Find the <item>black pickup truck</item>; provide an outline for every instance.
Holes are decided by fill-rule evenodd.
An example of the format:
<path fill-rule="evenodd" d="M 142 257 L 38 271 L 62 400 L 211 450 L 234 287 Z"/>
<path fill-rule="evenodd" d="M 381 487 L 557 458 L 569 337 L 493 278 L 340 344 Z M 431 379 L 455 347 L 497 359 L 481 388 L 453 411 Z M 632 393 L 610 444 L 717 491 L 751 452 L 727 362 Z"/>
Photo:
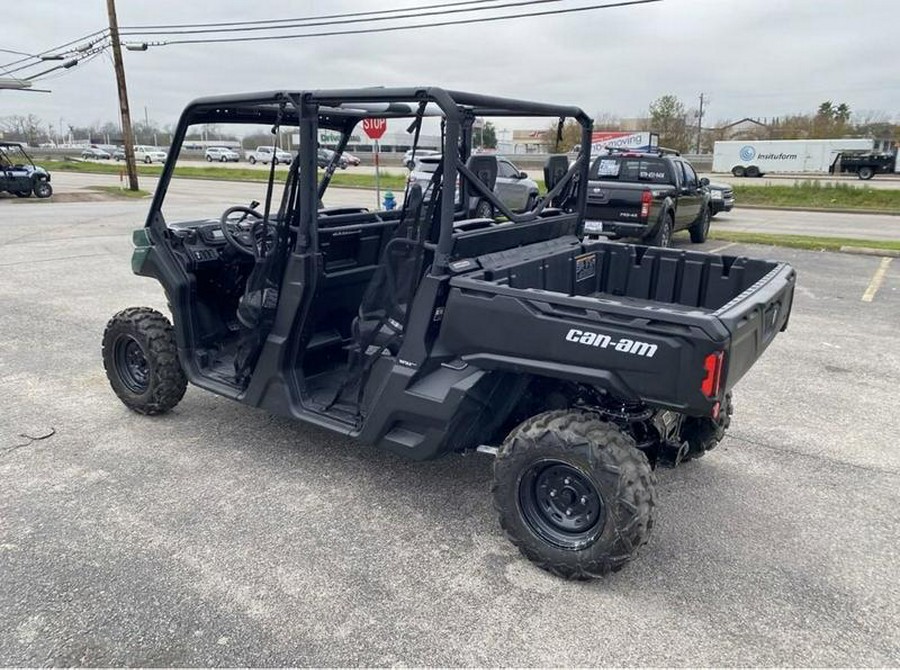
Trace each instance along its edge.
<path fill-rule="evenodd" d="M 900 160 L 896 151 L 892 153 L 852 152 L 843 152 L 828 171 L 833 172 L 838 171 L 842 173 L 855 173 L 861 180 L 868 180 L 877 174 L 886 174 L 900 171 Z"/>
<path fill-rule="evenodd" d="M 595 159 L 590 168 L 585 221 L 585 233 L 592 236 L 602 234 L 612 238 L 636 238 L 646 245 L 668 247 L 673 233 L 688 228 L 693 242 L 700 243 L 705 241 L 712 216 L 707 178 L 699 178 L 692 166 L 680 156 L 658 152 L 652 153 L 625 152 L 602 155 Z"/>

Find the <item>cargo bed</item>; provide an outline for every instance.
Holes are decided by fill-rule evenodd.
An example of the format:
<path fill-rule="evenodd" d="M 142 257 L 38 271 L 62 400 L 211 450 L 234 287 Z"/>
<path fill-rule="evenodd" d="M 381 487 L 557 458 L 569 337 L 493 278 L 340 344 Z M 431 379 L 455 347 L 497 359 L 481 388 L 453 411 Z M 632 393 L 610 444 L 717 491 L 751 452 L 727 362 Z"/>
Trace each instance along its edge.
<path fill-rule="evenodd" d="M 605 242 L 584 242 L 572 237 L 478 257 L 479 270 L 453 278 L 445 312 L 453 317 L 441 329 L 442 344 L 465 360 L 488 367 L 511 367 L 537 373 L 564 370 L 573 380 L 596 384 L 615 394 L 702 414 L 742 377 L 788 320 L 796 273 L 784 263 L 739 257 Z M 721 383 L 712 397 L 699 393 L 706 356 L 724 351 Z M 509 356 L 511 348 L 520 348 L 520 356 Z M 504 329 L 491 327 L 492 322 L 506 324 Z M 478 324 L 466 329 L 456 324 Z"/>

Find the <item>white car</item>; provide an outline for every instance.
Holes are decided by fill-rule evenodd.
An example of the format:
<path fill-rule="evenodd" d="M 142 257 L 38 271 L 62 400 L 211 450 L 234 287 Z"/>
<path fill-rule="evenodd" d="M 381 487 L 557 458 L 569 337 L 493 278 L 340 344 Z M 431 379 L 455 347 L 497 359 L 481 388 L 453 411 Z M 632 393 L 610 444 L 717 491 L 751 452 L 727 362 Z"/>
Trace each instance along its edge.
<path fill-rule="evenodd" d="M 440 156 L 441 152 L 440 151 L 421 149 L 416 149 L 415 156 L 416 160 L 423 157 L 432 156 Z M 412 170 L 414 166 L 413 155 L 413 150 L 411 149 L 405 152 L 403 159 L 403 165 L 409 169 Z"/>
<path fill-rule="evenodd" d="M 254 151 L 249 153 L 248 160 L 251 164 L 261 163 L 266 165 L 273 160 L 275 165 L 282 164 L 289 165 L 292 160 L 292 155 L 284 150 L 271 146 L 260 146 Z"/>
<path fill-rule="evenodd" d="M 208 147 L 205 152 L 205 159 L 209 162 L 217 161 L 222 162 L 238 162 L 240 157 L 238 153 L 227 147 Z"/>
<path fill-rule="evenodd" d="M 154 162 L 165 163 L 167 156 L 166 152 L 158 147 L 143 145 L 137 145 L 134 147 L 135 161 L 149 164 Z"/>

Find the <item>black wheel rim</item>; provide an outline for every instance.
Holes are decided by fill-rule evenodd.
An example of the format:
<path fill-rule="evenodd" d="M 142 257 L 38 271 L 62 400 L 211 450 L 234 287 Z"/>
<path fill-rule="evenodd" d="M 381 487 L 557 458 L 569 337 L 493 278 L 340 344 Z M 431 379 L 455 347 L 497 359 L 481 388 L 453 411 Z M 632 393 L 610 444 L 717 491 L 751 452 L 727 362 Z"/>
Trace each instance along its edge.
<path fill-rule="evenodd" d="M 117 372 L 124 385 L 133 393 L 142 394 L 146 391 L 149 385 L 150 367 L 142 346 L 133 336 L 123 335 L 118 338 L 115 344 L 115 359 Z"/>
<path fill-rule="evenodd" d="M 536 535 L 545 541 L 562 549 L 578 550 L 592 545 L 603 530 L 606 512 L 602 498 L 590 478 L 579 469 L 567 463 L 554 460 L 541 460 L 531 465 L 520 478 L 518 495 L 520 510 L 526 523 Z"/>
<path fill-rule="evenodd" d="M 668 223 L 665 223 L 663 229 L 660 244 L 661 247 L 668 247 L 670 239 L 671 232 L 670 231 L 670 227 Z"/>

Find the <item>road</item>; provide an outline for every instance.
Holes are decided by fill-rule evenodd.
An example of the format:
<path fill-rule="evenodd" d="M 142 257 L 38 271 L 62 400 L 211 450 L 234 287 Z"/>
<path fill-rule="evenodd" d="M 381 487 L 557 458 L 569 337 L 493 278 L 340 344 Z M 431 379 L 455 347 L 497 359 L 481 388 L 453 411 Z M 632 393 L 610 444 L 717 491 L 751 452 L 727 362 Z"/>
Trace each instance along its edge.
<path fill-rule="evenodd" d="M 896 576 L 900 538 L 900 453 L 893 445 L 900 428 L 900 355 L 896 346 L 900 295 L 900 263 L 888 263 L 883 282 L 866 302 L 882 259 L 764 247 L 730 247 L 727 252 L 788 260 L 798 269 L 799 281 L 790 325 L 737 387 L 734 426 L 720 447 L 701 460 L 659 474 L 659 511 L 653 537 L 637 561 L 606 580 L 572 584 L 543 573 L 524 560 L 502 536 L 490 504 L 491 460 L 484 455 L 455 456 L 431 463 L 411 463 L 334 435 L 253 410 L 192 387 L 173 413 L 152 419 L 129 413 L 109 390 L 98 355 L 101 334 L 108 317 L 127 305 L 167 306 L 158 284 L 130 274 L 130 231 L 142 223 L 147 201 L 45 202 L 0 200 L 0 575 L 0 657 L 6 665 L 475 665 L 490 666 L 713 665 L 896 666 L 900 661 L 900 583 Z M 174 194 L 172 204 L 198 210 L 221 202 L 220 186 L 195 186 Z"/>
<path fill-rule="evenodd" d="M 737 207 L 733 212 L 718 214 L 713 221 L 713 229 L 747 232 L 828 236 L 862 239 L 900 239 L 900 216 L 750 209 Z M 194 210 L 218 213 L 235 204 L 247 203 L 251 200 L 265 201 L 265 183 L 211 181 L 179 178 L 173 181 L 167 211 L 173 214 L 193 215 Z M 93 185 L 116 185 L 120 183 L 117 176 L 58 172 L 52 177 L 58 198 L 94 198 L 86 189 Z M 327 206 L 364 205 L 374 207 L 376 199 L 374 191 L 351 189 L 328 189 L 326 200 Z M 155 190 L 156 179 L 141 176 L 141 184 L 144 189 Z M 396 193 L 398 202 L 402 201 L 402 193 Z"/>
<path fill-rule="evenodd" d="M 900 189 L 900 175 L 879 175 L 868 181 L 862 181 L 854 176 L 842 176 L 834 177 L 827 175 L 808 174 L 804 175 L 767 175 L 762 178 L 751 179 L 745 178 L 735 178 L 730 174 L 702 173 L 713 182 L 737 185 L 757 186 L 770 185 L 791 185 L 811 180 L 823 185 L 845 184 L 855 187 L 864 187 L 878 189 Z M 196 160 L 178 160 L 178 165 L 188 167 L 217 167 L 231 169 L 254 169 L 263 172 L 269 168 L 261 164 L 251 165 L 245 161 L 233 163 L 208 162 L 202 159 Z M 509 159 L 518 164 L 533 178 L 542 179 L 542 165 L 534 165 L 527 156 L 510 155 Z M 382 170 L 397 175 L 404 175 L 408 172 L 397 161 L 394 156 L 384 161 Z M 375 167 L 370 165 L 361 165 L 354 167 L 348 167 L 346 172 L 361 174 L 375 174 Z M 95 161 L 106 165 L 110 161 Z M 275 169 L 286 170 L 284 166 Z"/>

